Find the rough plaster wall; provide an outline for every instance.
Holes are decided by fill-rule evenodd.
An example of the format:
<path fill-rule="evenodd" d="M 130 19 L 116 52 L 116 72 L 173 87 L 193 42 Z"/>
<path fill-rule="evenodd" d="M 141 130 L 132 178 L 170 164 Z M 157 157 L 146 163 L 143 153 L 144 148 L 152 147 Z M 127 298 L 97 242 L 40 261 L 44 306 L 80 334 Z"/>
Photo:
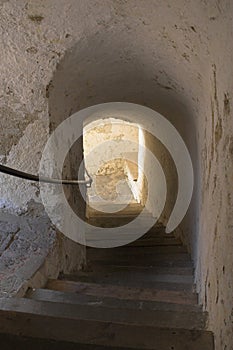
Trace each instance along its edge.
<path fill-rule="evenodd" d="M 232 14 L 233 10 L 233 2 L 230 7 L 228 2 L 219 2 L 218 13 L 216 24 L 211 26 L 210 48 L 212 56 L 208 72 L 205 76 L 205 89 L 204 96 L 205 102 L 200 109 L 204 122 L 200 117 L 198 121 L 199 137 L 199 152 L 201 156 L 201 186 L 202 190 L 200 194 L 200 235 L 198 244 L 199 252 L 197 275 L 197 282 L 198 288 L 201 292 L 200 299 L 210 314 L 210 327 L 216 330 L 216 349 L 233 349 L 233 300 L 232 296 L 233 274 L 233 215 L 233 123 L 232 106 L 233 76 L 232 72 L 233 52 L 232 48 L 233 26 Z"/>
<path fill-rule="evenodd" d="M 195 133 L 188 134 L 186 131 L 194 130 L 195 97 L 193 97 L 195 83 L 199 85 L 199 66 L 195 66 L 194 71 L 190 71 L 187 59 L 183 55 L 184 46 L 183 42 L 184 38 L 188 46 L 190 41 L 187 36 L 191 36 L 199 47 L 199 35 L 195 35 L 195 31 L 185 22 L 184 29 L 177 29 L 177 37 L 167 41 L 168 34 L 164 27 L 162 17 L 157 22 L 153 21 L 157 16 L 157 10 L 166 13 L 167 4 L 164 9 L 161 4 L 150 13 L 147 2 L 140 2 L 133 15 L 130 4 L 117 3 L 113 1 L 103 8 L 101 21 L 97 20 L 98 14 L 96 18 L 98 25 L 95 31 L 86 34 L 61 60 L 55 75 L 48 86 L 49 104 L 56 107 L 52 109 L 56 120 L 62 120 L 76 111 L 94 104 L 113 101 L 124 101 L 133 102 L 148 106 L 162 113 L 175 125 L 182 135 L 190 148 L 194 161 L 196 155 L 195 141 L 196 137 Z M 188 244 L 196 231 L 195 197 L 188 217 L 182 227 L 182 233 Z M 177 27 L 177 18 L 175 18 L 170 30 Z M 175 38 L 179 42 L 175 46 Z M 192 85 L 188 85 L 188 81 L 192 81 Z M 176 54 L 180 49 L 181 55 Z M 52 117 L 51 123 L 55 122 Z"/>
<path fill-rule="evenodd" d="M 158 183 L 159 177 L 157 173 L 157 169 L 153 169 L 151 163 L 151 158 L 149 158 L 147 154 L 145 154 L 144 165 L 145 172 L 148 177 L 148 190 L 152 195 L 148 198 L 150 199 L 146 207 L 156 218 L 166 226 L 172 210 L 174 206 L 177 194 L 178 188 L 178 180 L 176 168 L 173 160 L 170 154 L 162 144 L 160 141 L 147 131 L 144 131 L 145 146 L 155 157 L 159 162 L 163 170 L 166 179 L 167 195 L 166 202 L 162 213 L 159 217 L 157 214 L 158 206 L 158 202 L 161 200 L 160 189 L 162 185 Z"/>
<path fill-rule="evenodd" d="M 60 57 L 71 43 L 70 39 L 66 36 L 68 28 L 56 31 L 56 27 L 60 26 L 59 20 L 55 26 L 50 23 L 46 26 L 42 26 L 43 16 L 37 12 L 42 10 L 36 8 L 41 5 L 36 1 L 31 2 L 21 1 L 5 2 L 0 9 L 0 43 L 1 51 L 0 74 L 1 78 L 0 83 L 1 136 L 0 157 L 2 162 L 10 166 L 37 174 L 42 151 L 50 131 L 49 127 L 48 100 L 46 94 L 46 87 L 49 83 Z M 18 213 L 26 211 L 30 200 L 39 201 L 38 185 L 1 175 L 0 180 L 0 207 Z M 83 250 L 64 239 L 63 248 L 69 247 L 70 252 L 75 249 L 77 253 L 77 266 L 84 258 Z M 47 14 L 47 6 L 52 10 L 56 4 L 42 3 L 42 8 Z"/>
<path fill-rule="evenodd" d="M 130 0 L 126 1 L 108 0 L 32 0 L 34 1 L 14 0 L 0 3 L 0 47 L 1 51 L 0 74 L 0 90 L 1 126 L 9 126 L 1 137 L 1 159 L 7 163 L 29 170 L 38 171 L 38 160 L 49 130 L 48 124 L 55 122 L 48 114 L 48 96 L 50 105 L 56 105 L 58 114 L 56 123 L 81 108 L 97 103 L 112 101 L 127 101 L 144 104 L 162 113 L 176 126 L 190 150 L 194 162 L 195 178 L 195 191 L 191 207 L 182 225 L 182 236 L 190 246 L 197 268 L 196 279 L 201 301 L 210 314 L 210 326 L 216 333 L 216 350 L 231 350 L 233 345 L 232 334 L 232 294 L 231 287 L 233 283 L 232 266 L 232 181 L 232 22 L 233 5 L 231 0 L 164 1 Z M 19 210 L 26 208 L 28 200 L 37 198 L 37 188 L 31 184 L 5 179 L 0 191 L 1 203 Z M 21 147 L 30 141 L 30 154 Z M 50 96 L 54 82 L 55 87 L 54 96 Z M 58 62 L 58 72 L 53 76 Z M 13 157 L 17 152 L 18 158 Z"/>

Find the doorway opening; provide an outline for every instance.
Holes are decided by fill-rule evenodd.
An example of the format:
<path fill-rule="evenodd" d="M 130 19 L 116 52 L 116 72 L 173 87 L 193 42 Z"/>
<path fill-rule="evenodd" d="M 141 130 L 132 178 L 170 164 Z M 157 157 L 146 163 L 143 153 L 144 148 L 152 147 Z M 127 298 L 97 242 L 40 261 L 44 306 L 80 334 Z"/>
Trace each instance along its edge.
<path fill-rule="evenodd" d="M 95 120 L 84 126 L 83 141 L 85 167 L 93 180 L 93 184 L 87 191 L 87 199 L 86 216 L 89 218 L 99 212 L 109 213 L 124 212 L 131 210 L 140 212 L 146 193 L 146 181 L 143 170 L 144 155 L 143 148 L 143 139 L 144 135 L 140 125 L 120 119 L 108 117 L 110 118 Z"/>

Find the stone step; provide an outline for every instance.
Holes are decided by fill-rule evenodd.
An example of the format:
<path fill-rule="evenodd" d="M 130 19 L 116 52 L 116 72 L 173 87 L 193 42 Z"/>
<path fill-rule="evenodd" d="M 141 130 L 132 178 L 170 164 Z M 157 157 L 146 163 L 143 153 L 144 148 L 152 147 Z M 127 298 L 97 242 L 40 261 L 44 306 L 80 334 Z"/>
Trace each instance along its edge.
<path fill-rule="evenodd" d="M 113 313 L 111 322 L 101 311 L 101 315 L 96 313 L 88 316 L 86 308 L 81 311 L 80 305 L 71 305 L 63 303 L 58 303 L 19 298 L 4 298 L 0 300 L 0 320 L 2 333 L 46 339 L 51 339 L 59 341 L 67 341 L 82 344 L 88 344 L 109 347 L 121 347 L 144 350 L 144 349 L 159 350 L 171 349 L 182 350 L 186 349 L 193 350 L 200 349 L 213 350 L 213 337 L 210 332 L 203 330 L 195 330 L 172 328 L 167 328 L 128 323 L 118 319 Z"/>
<path fill-rule="evenodd" d="M 153 309 L 143 308 L 139 301 L 137 306 L 139 307 L 128 307 L 129 300 L 120 300 L 112 298 L 111 303 L 106 304 L 103 297 L 97 301 L 87 302 L 85 304 L 83 299 L 80 300 L 80 296 L 74 293 L 63 293 L 51 290 L 45 290 L 41 289 L 41 290 L 32 291 L 29 296 L 31 299 L 39 301 L 47 301 L 55 303 L 62 303 L 75 305 L 76 307 L 77 314 L 93 319 L 98 318 L 98 320 L 134 324 L 147 326 L 146 325 L 157 327 L 163 327 L 193 329 L 201 330 L 205 328 L 206 320 L 206 315 L 200 311 L 190 309 L 182 310 L 172 309 L 172 307 L 163 307 L 162 302 L 159 306 L 153 305 Z M 113 303 L 113 301 L 118 302 L 117 307 Z M 135 302 L 133 306 L 137 305 Z"/>
<path fill-rule="evenodd" d="M 82 282 L 63 280 L 49 280 L 46 286 L 47 289 L 60 291 L 67 292 L 79 293 L 89 295 L 99 296 L 104 297 L 112 297 L 120 299 L 139 300 L 163 302 L 183 304 L 193 305 L 193 304 L 197 303 L 197 294 L 189 290 L 184 290 L 166 289 L 163 284 L 163 289 L 160 284 L 156 289 L 155 285 L 153 288 L 143 288 L 132 286 L 126 286 L 105 284 L 101 284 Z M 172 287 L 167 285 L 167 287 Z"/>

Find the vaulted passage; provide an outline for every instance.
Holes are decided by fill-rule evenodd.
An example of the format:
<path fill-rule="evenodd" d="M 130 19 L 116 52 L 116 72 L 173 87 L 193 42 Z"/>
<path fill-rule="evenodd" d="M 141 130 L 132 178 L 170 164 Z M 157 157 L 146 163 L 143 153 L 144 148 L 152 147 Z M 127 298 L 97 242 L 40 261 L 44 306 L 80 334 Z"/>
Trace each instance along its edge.
<path fill-rule="evenodd" d="M 0 74 L 0 164 L 30 173 L 65 179 L 81 179 L 84 183 L 90 174 L 93 186 L 50 186 L 46 203 L 46 185 L 0 174 L 0 336 L 2 349 L 101 349 L 232 350 L 233 284 L 233 239 L 232 230 L 233 194 L 232 189 L 233 157 L 232 119 L 233 5 L 232 0 L 188 1 L 122 0 L 43 0 L 21 1 L 1 0 L 0 5 L 0 47 L 1 51 Z M 194 178 L 192 198 L 178 225 L 171 226 L 180 218 L 176 203 L 187 203 L 187 193 L 191 193 L 192 174 Z M 68 132 L 56 131 L 66 122 Z M 77 115 L 75 125 L 70 121 Z M 53 137 L 54 144 L 46 143 Z M 61 145 L 70 149 L 67 153 Z"/>

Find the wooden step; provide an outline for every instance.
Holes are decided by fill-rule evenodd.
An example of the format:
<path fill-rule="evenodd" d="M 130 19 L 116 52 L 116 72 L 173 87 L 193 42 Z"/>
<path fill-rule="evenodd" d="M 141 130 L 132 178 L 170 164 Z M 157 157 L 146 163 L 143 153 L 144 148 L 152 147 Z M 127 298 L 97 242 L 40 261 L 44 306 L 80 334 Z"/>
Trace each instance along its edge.
<path fill-rule="evenodd" d="M 105 228 L 114 227 L 119 227 L 125 225 L 129 223 L 135 219 L 135 217 L 131 215 L 122 217 L 118 217 L 116 220 L 113 215 L 109 215 L 109 216 L 103 219 L 102 217 L 93 217 L 88 219 L 88 224 L 89 224 L 95 227 L 101 227 Z"/>
<path fill-rule="evenodd" d="M 91 345 L 87 344 L 73 343 L 65 341 L 59 341 L 48 339 L 44 339 L 13 335 L 11 334 L 0 334 L 0 340 L 1 348 L 5 350 L 36 350 L 109 350 L 109 346 L 105 347 L 106 346 Z M 111 350 L 132 350 L 132 348 L 115 347 L 111 347 Z"/>
<path fill-rule="evenodd" d="M 152 238 L 146 237 L 134 241 L 134 242 L 128 244 L 127 246 L 144 247 L 164 246 L 181 246 L 181 241 L 175 238 L 170 239 L 166 239 L 163 237 L 156 237 Z"/>
<path fill-rule="evenodd" d="M 193 304 L 197 303 L 197 296 L 196 294 L 186 290 L 171 290 L 151 288 L 142 288 L 126 286 L 110 285 L 90 283 L 69 281 L 65 280 L 49 280 L 46 286 L 47 289 L 56 290 L 66 292 L 70 292 L 81 293 L 89 295 L 108 297 L 113 297 L 121 299 L 138 300 L 144 300 L 153 301 L 174 303 L 183 304 Z"/>
<path fill-rule="evenodd" d="M 170 241 L 175 240 L 179 242 L 179 244 L 182 244 L 182 242 L 179 238 L 175 237 L 175 235 L 171 233 L 172 234 L 167 234 L 164 232 L 162 230 L 162 233 L 160 229 L 158 232 L 156 227 L 153 227 L 145 233 L 144 234 L 140 239 L 150 239 L 152 238 L 160 240 L 165 240 L 167 241 L 172 240 Z"/>
<path fill-rule="evenodd" d="M 113 253 L 110 249 L 106 250 L 96 249 L 88 252 L 88 260 L 94 262 L 101 262 L 106 263 L 106 262 L 110 264 L 115 263 L 120 264 L 120 262 L 129 262 L 129 265 L 136 263 L 136 265 L 140 264 L 142 266 L 149 266 L 157 263 L 166 266 L 172 265 L 178 263 L 183 263 L 185 267 L 192 265 L 192 262 L 189 253 L 165 254 L 157 254 L 150 251 L 147 251 L 143 249 L 141 251 L 135 252 L 131 250 L 120 252 Z"/>
<path fill-rule="evenodd" d="M 178 238 L 173 235 L 175 234 L 166 234 L 154 231 L 152 228 L 151 230 L 146 233 L 141 237 L 135 241 L 130 244 L 130 245 L 139 244 L 146 244 L 153 243 L 159 245 L 165 246 L 169 245 L 170 246 L 177 245 L 181 246 L 183 245 L 181 240 Z"/>
<path fill-rule="evenodd" d="M 127 256 L 117 259 L 111 258 L 113 259 L 109 259 L 109 261 L 105 259 L 101 259 L 101 257 L 94 259 L 90 260 L 92 265 L 96 264 L 101 264 L 106 266 L 111 265 L 115 263 L 119 266 L 127 266 L 134 267 L 132 266 L 138 267 L 136 266 L 145 267 L 187 267 L 192 269 L 193 265 L 192 261 L 187 258 L 182 259 L 182 258 L 178 259 L 180 258 L 175 259 L 173 258 L 167 259 L 162 259 L 159 257 L 145 257 L 143 260 L 143 257 L 135 257 Z"/>
<path fill-rule="evenodd" d="M 177 290 L 192 290 L 193 286 L 193 275 L 157 274 L 149 273 L 145 274 L 142 272 L 135 272 L 123 271 L 111 273 L 112 272 L 84 272 L 80 271 L 74 275 L 64 275 L 60 277 L 61 279 L 68 280 L 84 282 L 97 283 L 104 284 L 127 285 L 133 286 L 154 288 L 156 288 L 159 284 L 161 288 L 165 289 L 165 288 Z"/>
<path fill-rule="evenodd" d="M 100 261 L 100 263 L 91 264 L 86 266 L 83 271 L 78 272 L 81 273 L 95 272 L 106 273 L 112 273 L 112 274 L 121 272 L 122 273 L 140 273 L 144 275 L 146 279 L 146 274 L 153 275 L 178 275 L 193 276 L 194 271 L 193 267 L 178 267 L 174 266 L 170 267 L 163 266 L 159 267 L 153 267 L 147 266 L 149 267 L 139 266 L 127 266 L 122 265 L 122 266 L 115 264 L 111 264 L 103 265 Z"/>
<path fill-rule="evenodd" d="M 0 299 L 0 319 L 2 331 L 4 333 L 40 338 L 74 342 L 84 344 L 89 344 L 112 347 L 123 347 L 137 349 L 165 350 L 170 349 L 183 350 L 186 348 L 190 350 L 202 349 L 209 350 L 213 350 L 213 337 L 211 333 L 203 330 L 192 330 L 167 328 L 130 324 L 122 322 L 112 321 L 110 322 L 96 319 L 88 318 L 85 312 L 82 316 L 79 305 L 71 305 L 25 299 L 4 299 Z"/>
<path fill-rule="evenodd" d="M 99 248 L 87 248 L 87 255 L 91 260 L 91 257 L 96 255 L 99 254 L 102 256 L 107 256 L 105 257 L 112 256 L 123 255 L 125 254 L 130 255 L 128 254 L 134 255 L 132 254 L 138 255 L 153 254 L 158 255 L 162 254 L 166 255 L 177 254 L 188 254 L 187 251 L 186 247 L 179 245 L 172 246 L 168 245 L 170 246 L 163 246 L 147 247 L 143 249 L 142 247 L 128 246 L 101 249 Z"/>
<path fill-rule="evenodd" d="M 140 205 L 141 204 L 135 203 L 134 204 L 130 204 L 123 207 L 123 205 L 119 204 L 110 204 L 112 205 L 106 204 L 102 204 L 96 205 L 97 209 L 90 207 L 88 207 L 88 214 L 90 218 L 96 217 L 100 217 L 104 220 L 110 216 L 116 218 L 118 218 L 122 216 L 130 216 L 128 215 L 135 216 L 136 216 L 145 208 Z M 152 216 L 151 215 L 148 211 L 147 212 L 146 210 L 144 215 Z"/>
<path fill-rule="evenodd" d="M 139 227 L 128 227 L 123 230 L 122 228 L 116 229 L 113 236 L 111 228 L 98 228 L 98 232 L 94 226 L 86 228 L 85 236 L 89 246 L 99 247 L 98 246 L 102 247 L 103 242 L 110 242 L 110 247 L 112 241 L 117 241 L 115 246 L 136 245 L 142 246 L 155 245 L 182 245 L 181 240 L 175 237 L 174 234 L 166 234 L 159 232 L 158 233 L 156 228 L 153 228 L 149 231 L 145 233 L 144 227 L 140 227 L 140 230 L 138 231 Z M 137 232 L 137 234 L 134 233 Z"/>
<path fill-rule="evenodd" d="M 124 253 L 123 252 L 129 249 L 133 252 L 137 253 L 140 251 L 142 251 L 146 253 L 150 252 L 156 254 L 170 254 L 187 253 L 187 249 L 185 246 L 181 245 L 175 245 L 159 246 L 145 247 L 143 250 L 143 247 L 138 247 L 133 245 L 131 246 L 127 246 L 115 248 L 113 248 L 113 251 L 120 252 Z M 90 250 L 93 249 L 94 251 L 94 248 L 90 248 Z"/>
<path fill-rule="evenodd" d="M 133 226 L 130 230 L 129 228 L 125 229 L 120 228 L 116 228 L 114 234 L 112 233 L 113 228 L 98 228 L 98 231 L 94 225 L 91 229 L 90 226 L 85 232 L 85 237 L 87 244 L 87 246 L 103 248 L 103 242 L 105 247 L 110 247 L 114 246 L 118 247 L 128 245 L 126 244 L 132 243 L 139 239 L 142 235 L 145 229 L 136 230 Z M 180 242 L 176 240 L 172 239 L 173 240 L 166 239 L 162 236 L 157 238 L 153 238 L 155 243 L 156 242 L 163 244 L 172 244 L 172 240 L 177 246 Z M 147 240 L 146 236 L 144 239 Z M 142 242 L 147 243 L 146 241 Z"/>
<path fill-rule="evenodd" d="M 97 317 L 98 320 L 141 325 L 147 326 L 146 325 L 158 327 L 183 328 L 188 329 L 198 329 L 200 330 L 205 328 L 205 314 L 199 311 L 183 310 L 179 310 L 179 311 L 166 308 L 162 308 L 162 306 L 156 308 L 155 306 L 151 309 L 142 309 L 142 307 L 128 307 L 128 300 L 120 300 L 121 303 L 118 303 L 118 307 L 112 305 L 95 302 L 84 303 L 80 303 L 78 295 L 69 293 L 70 298 L 68 303 L 67 300 L 67 293 L 61 293 L 64 295 L 57 295 L 58 292 L 50 290 L 31 291 L 30 298 L 34 300 L 70 304 L 74 305 L 76 308 L 77 314 L 82 315 L 86 318 L 94 319 Z"/>
<path fill-rule="evenodd" d="M 139 300 L 121 299 L 115 298 L 111 296 L 109 297 L 90 295 L 78 293 L 68 292 L 63 292 L 55 290 L 43 289 L 29 289 L 27 292 L 25 297 L 37 300 L 74 304 L 89 305 L 94 307 L 98 306 L 114 308 L 127 309 L 150 310 L 170 311 L 185 312 L 196 312 L 200 314 L 202 310 L 201 306 L 194 304 L 180 304 L 143 300 Z"/>
<path fill-rule="evenodd" d="M 166 254 L 166 248 L 160 250 L 160 247 L 137 248 L 138 247 L 120 247 L 116 248 L 108 249 L 103 249 L 89 248 L 87 251 L 87 256 L 88 260 L 94 267 L 96 263 L 103 264 L 110 264 L 127 265 L 154 266 L 185 266 L 189 267 L 192 266 L 192 262 L 190 256 L 183 247 L 171 247 Z"/>

